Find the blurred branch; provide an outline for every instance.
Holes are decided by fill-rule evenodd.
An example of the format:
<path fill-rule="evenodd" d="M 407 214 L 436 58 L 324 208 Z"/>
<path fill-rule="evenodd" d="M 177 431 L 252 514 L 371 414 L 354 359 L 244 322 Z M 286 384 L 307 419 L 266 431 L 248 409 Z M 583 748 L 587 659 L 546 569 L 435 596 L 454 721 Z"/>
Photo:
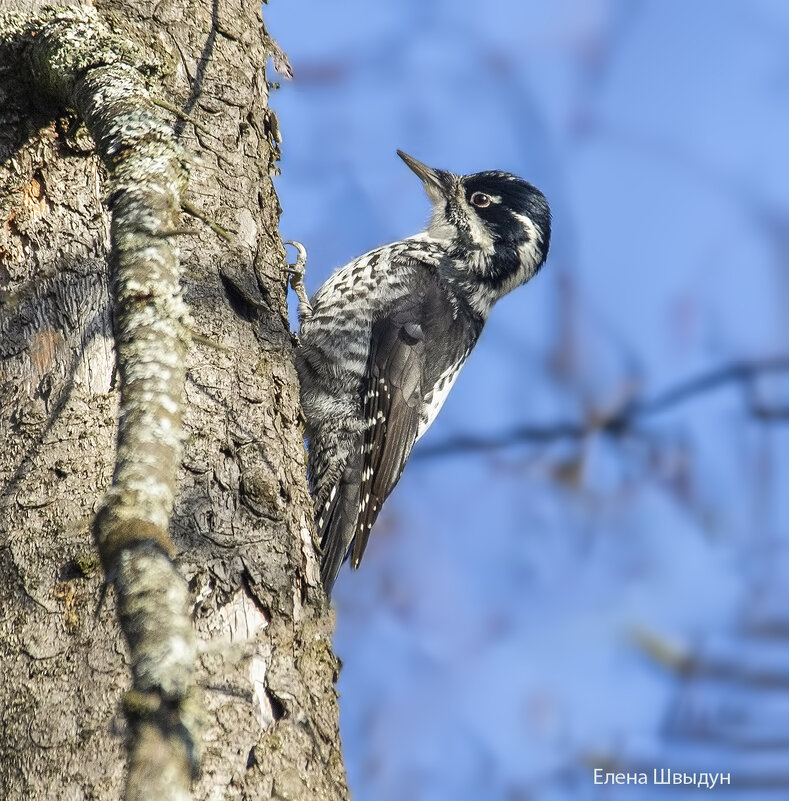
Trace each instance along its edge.
<path fill-rule="evenodd" d="M 767 422 L 772 422 L 789 421 L 789 407 L 772 407 L 760 404 L 750 405 L 749 410 L 755 419 L 762 421 Z"/>
<path fill-rule="evenodd" d="M 581 439 L 596 433 L 620 436 L 630 433 L 641 420 L 670 410 L 688 401 L 729 385 L 747 385 L 757 378 L 767 374 L 789 371 L 789 354 L 759 359 L 735 361 L 717 368 L 703 372 L 645 400 L 633 400 L 611 413 L 588 416 L 585 420 L 570 420 L 551 423 L 518 425 L 495 434 L 456 436 L 420 449 L 414 454 L 415 458 L 433 458 L 451 455 L 494 451 L 525 443 L 539 444 L 568 439 Z M 755 418 L 765 421 L 789 421 L 789 409 L 768 407 L 751 404 L 748 408 Z"/>

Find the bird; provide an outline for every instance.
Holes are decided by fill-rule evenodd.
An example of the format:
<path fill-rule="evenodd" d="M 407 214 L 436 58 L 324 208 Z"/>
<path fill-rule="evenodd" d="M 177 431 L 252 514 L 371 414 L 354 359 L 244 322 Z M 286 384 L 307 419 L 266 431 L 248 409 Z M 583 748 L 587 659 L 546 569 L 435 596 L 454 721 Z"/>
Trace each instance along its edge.
<path fill-rule="evenodd" d="M 430 167 L 398 149 L 397 154 L 420 179 L 433 208 L 425 231 L 370 251 L 337 270 L 309 300 L 304 284 L 306 253 L 298 242 L 299 258 L 290 270 L 290 284 L 299 299 L 296 361 L 308 451 L 308 477 L 320 550 L 320 578 L 329 596 L 344 560 L 357 569 L 382 506 L 398 482 L 415 444 L 432 424 L 480 335 L 496 301 L 534 277 L 546 261 L 551 235 L 551 212 L 544 194 L 530 183 L 508 172 L 490 171 L 461 175 Z"/>

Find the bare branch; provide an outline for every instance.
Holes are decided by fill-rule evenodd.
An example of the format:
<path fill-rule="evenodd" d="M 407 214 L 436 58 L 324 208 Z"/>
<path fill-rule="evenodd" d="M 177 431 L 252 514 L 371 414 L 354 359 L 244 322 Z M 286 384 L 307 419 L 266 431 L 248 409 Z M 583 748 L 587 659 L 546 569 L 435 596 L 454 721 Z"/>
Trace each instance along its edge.
<path fill-rule="evenodd" d="M 677 384 L 652 398 L 640 401 L 636 400 L 608 415 L 602 415 L 583 421 L 562 421 L 551 423 L 516 426 L 495 434 L 479 436 L 474 435 L 453 437 L 416 451 L 414 457 L 424 459 L 452 455 L 494 451 L 525 443 L 537 444 L 569 439 L 580 439 L 597 432 L 617 436 L 628 433 L 643 419 L 669 410 L 694 398 L 731 384 L 748 384 L 758 377 L 767 374 L 789 371 L 789 354 L 754 360 L 741 360 L 707 371 Z M 785 419 L 784 410 L 751 405 L 752 413 L 761 420 L 779 421 Z"/>
<path fill-rule="evenodd" d="M 665 411 L 694 397 L 733 383 L 747 383 L 761 375 L 789 371 L 789 354 L 752 360 L 740 360 L 706 372 L 680 383 L 650 400 L 635 405 L 629 414 L 641 417 Z"/>
<path fill-rule="evenodd" d="M 130 649 L 134 686 L 125 704 L 132 731 L 126 799 L 188 799 L 190 780 L 199 762 L 199 729 L 191 693 L 196 645 L 188 605 L 188 588 L 170 560 L 174 550 L 168 531 L 181 456 L 184 355 L 189 342 L 188 314 L 181 295 L 179 262 L 172 234 L 177 228 L 186 178 L 183 152 L 149 96 L 138 68 L 142 61 L 131 45 L 108 30 L 92 8 L 47 9 L 39 16 L 4 15 L 0 21 L 0 41 L 30 73 L 33 93 L 75 110 L 84 121 L 111 176 L 110 206 L 112 210 L 110 263 L 115 315 L 114 325 L 121 394 L 117 451 L 113 482 L 94 521 L 94 534 L 107 578 L 114 583 L 120 622 Z"/>

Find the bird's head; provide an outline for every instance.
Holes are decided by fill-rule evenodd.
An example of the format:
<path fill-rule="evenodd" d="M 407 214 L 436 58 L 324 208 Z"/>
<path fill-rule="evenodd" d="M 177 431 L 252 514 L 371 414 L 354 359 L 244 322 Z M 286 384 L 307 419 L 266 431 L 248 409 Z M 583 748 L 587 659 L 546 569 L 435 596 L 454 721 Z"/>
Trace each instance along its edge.
<path fill-rule="evenodd" d="M 422 181 L 434 208 L 427 233 L 434 239 L 446 241 L 448 252 L 456 265 L 465 265 L 468 279 L 486 288 L 492 302 L 533 277 L 543 264 L 548 252 L 551 222 L 550 210 L 544 195 L 533 185 L 507 172 L 490 171 L 461 176 L 427 166 L 398 149 L 397 153 Z"/>

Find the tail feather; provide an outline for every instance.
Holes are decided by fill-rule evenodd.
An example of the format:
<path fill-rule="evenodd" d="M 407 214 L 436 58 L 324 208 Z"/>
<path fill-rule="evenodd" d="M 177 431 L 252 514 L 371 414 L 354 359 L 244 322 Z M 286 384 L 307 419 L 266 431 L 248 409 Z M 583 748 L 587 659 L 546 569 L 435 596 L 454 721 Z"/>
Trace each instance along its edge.
<path fill-rule="evenodd" d="M 346 466 L 338 482 L 332 490 L 323 510 L 318 510 L 316 516 L 316 525 L 322 548 L 321 561 L 321 578 L 327 594 L 330 594 L 340 568 L 347 557 L 356 531 L 358 516 L 361 481 L 360 470 L 357 460 L 352 459 Z"/>

